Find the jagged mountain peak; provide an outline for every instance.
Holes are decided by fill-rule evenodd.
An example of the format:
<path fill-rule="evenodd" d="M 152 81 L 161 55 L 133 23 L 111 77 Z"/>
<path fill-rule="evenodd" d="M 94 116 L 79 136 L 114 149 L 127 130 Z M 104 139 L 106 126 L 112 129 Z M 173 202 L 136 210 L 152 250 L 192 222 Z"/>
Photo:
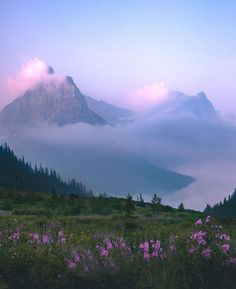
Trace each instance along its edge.
<path fill-rule="evenodd" d="M 31 125 L 38 125 L 42 123 L 54 124 L 60 126 L 82 122 L 93 125 L 97 124 L 104 125 L 108 123 L 105 120 L 90 109 L 87 104 L 86 100 L 70 76 L 68 76 L 64 79 L 59 80 L 56 78 L 50 78 L 49 81 L 41 81 L 35 87 L 28 90 L 20 97 L 19 97 L 5 107 L 0 114 L 0 124 L 7 128 L 16 129 L 19 127 Z M 49 67 L 49 73 L 53 74 L 53 69 Z"/>
<path fill-rule="evenodd" d="M 207 99 L 207 97 L 205 93 L 206 92 L 201 91 L 197 93 L 196 96 L 197 97 L 205 99 Z"/>
<path fill-rule="evenodd" d="M 75 84 L 72 77 L 70 76 L 66 76 L 65 79 L 66 83 L 72 84 L 75 85 Z"/>
<path fill-rule="evenodd" d="M 50 66 L 48 66 L 47 73 L 50 74 L 54 74 L 54 69 Z"/>
<path fill-rule="evenodd" d="M 172 91 L 167 98 L 167 100 L 165 101 L 160 105 L 155 108 L 155 112 L 163 114 L 179 115 L 180 114 L 189 114 L 194 115 L 200 118 L 205 118 L 212 117 L 217 115 L 217 113 L 213 105 L 207 97 L 207 95 L 203 92 L 202 91 L 192 96 L 187 95 L 182 92 L 178 91 Z"/>

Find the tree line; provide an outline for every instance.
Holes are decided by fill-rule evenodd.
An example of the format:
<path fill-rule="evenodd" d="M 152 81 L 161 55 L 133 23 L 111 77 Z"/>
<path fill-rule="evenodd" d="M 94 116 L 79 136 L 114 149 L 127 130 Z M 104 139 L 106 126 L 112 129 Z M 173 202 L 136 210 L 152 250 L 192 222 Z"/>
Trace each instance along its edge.
<path fill-rule="evenodd" d="M 234 191 L 230 196 L 224 198 L 224 200 L 220 202 L 215 204 L 216 205 L 210 206 L 208 203 L 204 211 L 205 213 L 213 215 L 218 217 L 231 218 L 236 218 L 236 187 Z"/>
<path fill-rule="evenodd" d="M 69 179 L 66 181 L 54 170 L 41 166 L 43 165 L 38 166 L 36 165 L 33 167 L 31 163 L 26 161 L 22 156 L 22 158 L 18 158 L 6 143 L 1 145 L 0 146 L 0 187 L 4 188 L 14 188 L 18 191 L 32 191 L 41 193 L 64 194 L 75 194 L 83 196 L 92 196 L 93 194 L 92 190 L 87 190 L 85 186 L 80 182 L 78 182 L 74 179 Z"/>

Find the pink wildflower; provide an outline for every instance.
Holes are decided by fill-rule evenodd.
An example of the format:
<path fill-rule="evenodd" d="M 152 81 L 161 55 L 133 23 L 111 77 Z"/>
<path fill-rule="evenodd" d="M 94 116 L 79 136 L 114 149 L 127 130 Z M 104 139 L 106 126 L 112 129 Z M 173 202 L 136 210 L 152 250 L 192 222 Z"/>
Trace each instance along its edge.
<path fill-rule="evenodd" d="M 207 232 L 198 231 L 198 232 L 193 233 L 190 238 L 191 238 L 191 240 L 195 241 L 200 245 L 204 245 L 206 244 L 206 240 L 204 238 L 207 234 Z"/>
<path fill-rule="evenodd" d="M 15 233 L 13 233 L 11 237 L 8 238 L 14 241 L 16 241 L 20 239 L 20 231 L 17 229 Z"/>
<path fill-rule="evenodd" d="M 142 249 L 144 248 L 144 244 L 142 243 L 140 243 L 140 247 L 139 245 L 140 249 Z"/>
<path fill-rule="evenodd" d="M 207 249 L 203 249 L 202 252 L 202 256 L 206 258 L 207 259 L 209 259 L 210 258 L 212 254 L 212 250 L 209 248 L 205 248 Z"/>
<path fill-rule="evenodd" d="M 228 244 L 223 244 L 222 247 L 222 249 L 224 253 L 228 253 L 230 249 L 230 245 Z"/>
<path fill-rule="evenodd" d="M 208 215 L 205 220 L 206 223 L 209 223 L 211 220 L 211 216 Z"/>
<path fill-rule="evenodd" d="M 101 256 L 108 256 L 109 252 L 109 251 L 104 248 L 101 248 L 100 253 Z"/>
<path fill-rule="evenodd" d="M 121 249 L 127 249 L 127 246 L 123 238 L 124 237 L 121 237 L 118 242 L 118 247 Z"/>
<path fill-rule="evenodd" d="M 69 260 L 67 264 L 69 269 L 74 270 L 76 269 L 76 263 L 71 260 Z"/>
<path fill-rule="evenodd" d="M 149 261 L 150 257 L 150 254 L 146 252 L 144 252 L 143 258 L 145 259 L 143 260 Z"/>
<path fill-rule="evenodd" d="M 50 242 L 50 236 L 46 234 L 45 235 L 44 234 L 42 238 L 42 242 L 44 245 L 48 245 Z"/>
<path fill-rule="evenodd" d="M 80 261 L 81 259 L 76 249 L 74 249 L 71 253 L 72 256 L 75 263 L 81 262 Z"/>
<path fill-rule="evenodd" d="M 143 249 L 146 253 L 149 249 L 149 242 L 147 241 L 143 243 Z"/>
<path fill-rule="evenodd" d="M 67 243 L 66 242 L 65 236 L 63 231 L 59 231 L 58 234 L 58 243 L 63 244 Z"/>
<path fill-rule="evenodd" d="M 201 219 L 199 219 L 195 221 L 195 226 L 200 225 L 203 223 Z"/>
<path fill-rule="evenodd" d="M 152 257 L 160 257 L 162 260 L 164 257 L 162 250 L 163 251 L 161 247 L 161 244 L 159 240 L 156 240 L 155 242 L 152 240 L 148 241 L 150 242 L 146 241 L 143 243 L 141 243 L 139 247 L 143 250 L 143 257 L 145 260 L 149 260 Z"/>
<path fill-rule="evenodd" d="M 196 246 L 192 246 L 188 251 L 190 254 L 194 253 L 198 250 L 194 247 Z"/>
<path fill-rule="evenodd" d="M 38 233 L 29 233 L 29 235 L 31 238 L 32 239 L 28 242 L 33 243 L 38 243 L 39 245 L 40 241 L 40 237 Z"/>
<path fill-rule="evenodd" d="M 227 241 L 230 241 L 231 237 L 229 235 L 225 234 L 221 234 L 220 236 L 219 234 L 219 239 Z"/>
<path fill-rule="evenodd" d="M 228 265 L 236 265 L 236 258 L 235 257 L 231 257 L 229 258 L 225 261 Z"/>
<path fill-rule="evenodd" d="M 157 251 L 153 251 L 151 254 L 151 257 L 158 257 L 158 252 Z"/>
<path fill-rule="evenodd" d="M 107 250 L 109 250 L 113 248 L 113 245 L 111 241 L 107 238 L 103 240 L 103 242 L 106 246 Z"/>

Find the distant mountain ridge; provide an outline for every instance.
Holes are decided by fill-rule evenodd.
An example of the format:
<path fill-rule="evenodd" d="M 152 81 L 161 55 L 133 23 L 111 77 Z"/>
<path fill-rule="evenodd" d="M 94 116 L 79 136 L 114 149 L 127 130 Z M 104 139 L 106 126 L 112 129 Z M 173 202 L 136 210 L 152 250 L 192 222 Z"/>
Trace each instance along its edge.
<path fill-rule="evenodd" d="M 205 118 L 214 117 L 218 114 L 217 113 L 213 105 L 209 100 L 204 92 L 200 92 L 194 96 L 190 96 L 178 91 L 172 91 L 166 101 L 154 109 L 155 113 L 168 114 L 174 115 L 185 114 L 189 114 L 194 115 L 200 118 Z"/>
<path fill-rule="evenodd" d="M 19 128 L 27 126 L 35 126 L 43 124 L 53 124 L 61 127 L 69 124 L 73 124 L 81 122 L 93 125 L 114 125 L 127 122 L 136 114 L 130 110 L 115 106 L 102 100 L 97 100 L 87 95 L 83 95 L 73 80 L 72 77 L 68 76 L 63 79 L 59 80 L 53 77 L 54 73 L 53 68 L 49 66 L 47 70 L 48 78 L 46 81 L 41 81 L 33 88 L 29 89 L 22 95 L 4 107 L 0 114 L 0 131 L 15 131 Z"/>
<path fill-rule="evenodd" d="M 102 100 L 97 100 L 89 96 L 85 95 L 84 96 L 87 102 L 89 108 L 104 119 L 110 124 L 114 125 L 130 121 L 135 114 L 133 111 L 119 107 L 109 103 Z"/>
<path fill-rule="evenodd" d="M 106 125 L 107 123 L 103 118 L 92 111 L 88 106 L 85 98 L 70 76 L 68 76 L 62 81 L 58 82 L 52 78 L 52 80 L 45 82 L 40 82 L 35 88 L 28 90 L 20 97 L 19 97 L 5 107 L 0 114 L 0 121 L 1 125 L 7 128 L 12 128 L 27 125 L 35 125 L 43 123 L 54 124 L 61 126 L 82 122 L 94 125 L 98 124 L 101 125 Z M 48 73 L 53 75 L 53 70 L 49 69 Z"/>
<path fill-rule="evenodd" d="M 43 124 L 53 124 L 61 127 L 70 124 L 75 124 L 80 122 L 92 125 L 115 125 L 130 122 L 136 114 L 130 110 L 119 107 L 101 100 L 97 100 L 87 95 L 83 95 L 70 76 L 60 80 L 56 78 L 52 67 L 48 67 L 46 73 L 48 76 L 47 80 L 39 82 L 35 87 L 28 90 L 22 95 L 4 107 L 0 114 L 0 129 L 2 134 L 6 134 L 10 131 L 15 132 L 19 128 L 27 126 L 37 126 Z M 183 114 L 189 114 L 197 116 L 199 118 L 207 118 L 216 116 L 217 112 L 203 91 L 194 96 L 190 96 L 178 91 L 172 91 L 167 97 L 166 101 L 154 108 L 151 113 L 165 114 L 176 116 Z"/>

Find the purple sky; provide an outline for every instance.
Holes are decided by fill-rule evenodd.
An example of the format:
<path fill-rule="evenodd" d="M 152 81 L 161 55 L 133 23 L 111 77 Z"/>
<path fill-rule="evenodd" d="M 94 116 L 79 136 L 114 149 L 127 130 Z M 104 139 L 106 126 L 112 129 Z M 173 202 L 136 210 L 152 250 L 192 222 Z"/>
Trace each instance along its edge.
<path fill-rule="evenodd" d="M 97 98 L 103 98 L 112 102 L 128 106 L 133 104 L 132 98 L 141 92 L 154 91 L 154 97 L 157 87 L 179 90 L 191 95 L 204 90 L 220 112 L 234 114 L 236 94 L 236 27 L 235 23 L 236 1 L 230 1 L 142 1 L 110 1 L 106 0 L 96 1 L 28 1 L 14 1 L 10 0 L 0 2 L 0 39 L 1 43 L 0 64 L 0 86 L 1 90 L 0 101 L 1 106 L 10 100 L 9 93 L 6 89 L 6 77 L 15 78 L 22 65 L 36 58 L 41 59 L 52 66 L 61 75 L 71 75 L 83 92 Z M 146 105 L 145 96 L 142 102 Z M 148 102 L 152 96 L 148 95 Z"/>

